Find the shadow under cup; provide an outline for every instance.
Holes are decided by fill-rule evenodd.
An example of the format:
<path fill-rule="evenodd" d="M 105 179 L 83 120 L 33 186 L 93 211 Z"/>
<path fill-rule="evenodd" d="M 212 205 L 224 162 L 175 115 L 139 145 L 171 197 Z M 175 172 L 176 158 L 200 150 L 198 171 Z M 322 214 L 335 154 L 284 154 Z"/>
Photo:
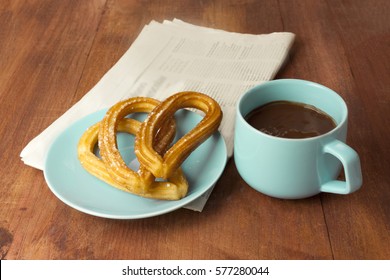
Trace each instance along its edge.
<path fill-rule="evenodd" d="M 237 106 L 234 141 L 234 158 L 239 174 L 251 187 L 265 194 L 278 198 L 295 199 L 309 197 L 322 192 L 328 192 L 342 194 L 347 194 L 355 191 L 360 188 L 362 181 L 360 161 L 356 152 L 346 144 L 348 112 L 346 104 L 340 96 L 329 88 L 309 81 L 290 79 L 282 79 L 268 82 L 255 87 L 244 94 L 240 99 Z M 319 136 L 301 139 L 280 138 L 263 133 L 250 125 L 244 118 L 253 110 L 268 103 L 281 100 L 308 104 L 314 106 L 331 116 L 335 121 L 337 125 L 333 130 Z M 344 181 L 336 180 L 343 166 L 346 180 Z"/>

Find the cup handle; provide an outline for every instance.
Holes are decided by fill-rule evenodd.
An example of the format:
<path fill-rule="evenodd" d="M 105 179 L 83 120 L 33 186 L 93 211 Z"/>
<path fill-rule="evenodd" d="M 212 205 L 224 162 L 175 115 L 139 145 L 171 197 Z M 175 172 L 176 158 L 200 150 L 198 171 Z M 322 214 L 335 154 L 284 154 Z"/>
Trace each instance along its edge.
<path fill-rule="evenodd" d="M 320 189 L 323 192 L 327 192 L 341 194 L 348 194 L 353 192 L 357 190 L 361 187 L 362 183 L 362 176 L 361 171 L 360 160 L 358 155 L 355 150 L 350 147 L 344 143 L 336 139 L 335 139 L 325 145 L 323 151 L 334 156 L 339 160 L 340 160 L 343 166 L 346 180 L 345 181 L 335 180 L 329 181 L 323 184 Z"/>

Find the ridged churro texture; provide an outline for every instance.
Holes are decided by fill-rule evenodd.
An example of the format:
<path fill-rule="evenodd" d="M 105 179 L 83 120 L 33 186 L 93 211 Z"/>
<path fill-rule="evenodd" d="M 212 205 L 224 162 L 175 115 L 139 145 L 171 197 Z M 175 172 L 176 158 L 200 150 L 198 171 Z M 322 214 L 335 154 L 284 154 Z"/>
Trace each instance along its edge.
<path fill-rule="evenodd" d="M 135 144 L 135 153 L 140 163 L 146 167 L 155 177 L 169 178 L 190 154 L 194 150 L 217 130 L 222 120 L 222 111 L 218 103 L 210 97 L 204 94 L 196 92 L 180 92 L 169 97 L 154 108 L 147 118 L 141 125 L 140 129 L 137 134 Z M 192 108 L 200 110 L 204 113 L 204 118 L 188 133 L 180 139 L 163 155 L 159 154 L 153 147 L 153 142 L 161 126 L 170 119 L 173 118 L 176 111 L 185 108 Z"/>
<path fill-rule="evenodd" d="M 143 197 L 167 200 L 177 200 L 183 198 L 188 193 L 188 183 L 181 168 L 181 164 L 194 150 L 217 130 L 222 120 L 222 112 L 218 103 L 207 95 L 195 92 L 181 92 L 171 96 L 162 102 L 155 99 L 144 97 L 134 97 L 117 103 L 108 110 L 101 122 L 90 127 L 82 136 L 78 145 L 78 156 L 83 167 L 90 173 L 96 177 L 114 187 Z M 188 133 L 171 146 L 176 134 L 176 124 L 174 116 L 177 111 L 185 108 L 198 109 L 204 113 L 203 119 Z M 117 145 L 117 132 L 125 132 L 135 135 L 134 152 L 140 164 L 138 173 L 128 167 L 121 155 Z M 144 122 L 128 118 L 129 113 L 149 113 Z M 101 158 L 97 157 L 93 152 L 97 142 L 98 144 Z"/>
<path fill-rule="evenodd" d="M 91 127 L 84 133 L 79 142 L 78 149 L 79 160 L 84 168 L 93 175 L 114 187 L 143 197 L 167 200 L 176 200 L 186 196 L 188 189 L 188 184 L 181 168 L 177 169 L 167 181 L 156 181 L 154 176 L 146 169 L 141 164 L 138 172 L 131 170 L 125 163 L 118 150 L 116 140 L 116 133 L 120 131 L 129 133 L 134 135 L 138 132 L 141 122 L 131 119 L 125 118 L 128 114 L 140 112 L 149 112 L 160 102 L 150 98 L 137 97 L 128 99 L 120 102 L 110 108 L 101 122 Z M 175 135 L 175 123 L 173 118 L 165 123 L 161 128 L 153 144 L 158 152 L 164 153 L 169 146 Z M 99 145 L 101 160 L 96 156 L 93 151 L 97 141 L 99 141 Z"/>

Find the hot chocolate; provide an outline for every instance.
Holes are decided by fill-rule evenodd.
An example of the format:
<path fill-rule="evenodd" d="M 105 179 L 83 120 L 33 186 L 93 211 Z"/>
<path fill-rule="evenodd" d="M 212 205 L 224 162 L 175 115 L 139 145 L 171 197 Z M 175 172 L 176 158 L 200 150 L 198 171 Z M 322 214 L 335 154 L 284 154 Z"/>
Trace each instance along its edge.
<path fill-rule="evenodd" d="M 295 138 L 293 139 L 314 137 L 328 132 L 335 128 L 336 124 L 332 117 L 315 107 L 307 104 L 288 101 L 274 101 L 261 106 L 250 112 L 246 117 L 247 122 L 255 128 L 263 132 L 273 136 L 285 138 Z"/>

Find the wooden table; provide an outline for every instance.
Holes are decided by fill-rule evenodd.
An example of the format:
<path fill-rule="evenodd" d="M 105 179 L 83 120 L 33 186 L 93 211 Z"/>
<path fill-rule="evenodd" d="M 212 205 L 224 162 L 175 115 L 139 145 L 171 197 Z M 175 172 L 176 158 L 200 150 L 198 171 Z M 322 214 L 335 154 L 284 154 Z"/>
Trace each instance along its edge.
<path fill-rule="evenodd" d="M 0 153 L 2 165 L 0 183 L 0 259 L 390 259 L 390 124 L 388 115 L 390 107 L 390 2 L 386 0 L 364 1 L 315 0 L 229 1 L 170 1 L 92 0 L 88 1 L 54 0 L 23 1 L 19 0 L 0 0 L 0 131 L 1 138 Z M 234 158 L 230 159 L 203 212 L 199 213 L 183 209 L 164 215 L 140 220 L 111 220 L 84 214 L 66 205 L 54 196 L 46 185 L 42 172 L 23 164 L 19 155 L 24 146 L 81 98 L 114 64 L 131 45 L 145 24 L 153 20 L 160 20 L 178 18 L 191 23 L 238 32 L 258 34 L 279 31 L 293 31 L 297 36 L 289 61 L 276 78 L 297 78 L 311 80 L 325 85 L 337 91 L 346 100 L 350 113 L 348 142 L 360 155 L 364 182 L 361 190 L 350 195 L 321 194 L 304 200 L 282 200 L 269 197 L 255 191 L 241 179 L 235 166 Z"/>

